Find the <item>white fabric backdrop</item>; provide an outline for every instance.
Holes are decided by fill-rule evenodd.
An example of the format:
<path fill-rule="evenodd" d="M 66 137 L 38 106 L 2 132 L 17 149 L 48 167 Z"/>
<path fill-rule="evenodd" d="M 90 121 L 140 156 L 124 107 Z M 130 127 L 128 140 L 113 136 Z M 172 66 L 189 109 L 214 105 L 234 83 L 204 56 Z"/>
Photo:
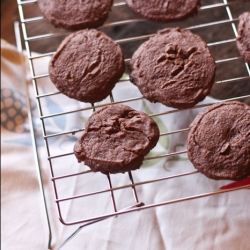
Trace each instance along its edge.
<path fill-rule="evenodd" d="M 41 128 L 35 103 L 34 90 L 31 84 L 29 71 L 26 60 L 26 74 L 24 71 L 20 55 L 13 46 L 2 40 L 1 45 L 1 155 L 2 159 L 1 180 L 1 204 L 2 216 L 1 225 L 2 249 L 14 250 L 25 249 L 46 249 L 48 240 L 48 232 L 40 193 L 37 178 L 28 122 L 24 86 L 26 77 L 33 97 L 31 101 L 45 190 L 52 227 L 52 243 L 53 247 L 57 246 L 77 229 L 79 225 L 65 226 L 59 222 L 56 209 L 45 148 L 41 133 Z M 180 250 L 187 249 L 250 250 L 249 230 L 250 226 L 250 190 L 246 189 L 228 193 L 162 206 L 137 212 L 130 213 L 102 221 L 84 228 L 61 249 L 114 250 L 141 249 Z M 170 179 L 165 181 L 139 186 L 137 188 L 139 199 L 147 205 L 164 201 L 217 190 L 231 181 L 217 181 L 211 180 L 200 174 L 194 174 L 189 176 Z M 150 165 L 144 165 L 140 170 L 134 171 L 133 175 L 136 182 L 148 180 L 183 173 L 195 170 L 185 154 L 174 157 L 163 158 Z M 62 204 L 62 216 L 67 221 L 71 221 L 112 212 L 108 193 L 84 199 L 79 199 Z M 87 192 L 108 188 L 106 177 L 99 173 L 74 177 L 66 181 L 58 181 L 58 197 L 62 198 Z M 83 127 L 85 121 L 92 111 L 87 111 L 49 119 L 45 119 L 47 134 L 56 133 Z M 187 127 L 200 109 L 161 116 L 155 119 L 162 132 L 171 131 Z M 44 115 L 85 107 L 89 105 L 76 102 L 62 95 L 56 95 L 43 99 Z M 187 137 L 187 133 L 179 133 L 168 137 L 163 137 L 151 154 L 158 154 L 184 150 Z M 86 166 L 77 163 L 73 155 L 53 160 L 55 175 L 61 175 L 86 170 Z M 71 152 L 74 144 L 80 133 L 73 136 L 56 137 L 49 140 L 51 155 L 61 154 Z M 129 82 L 120 83 L 113 91 L 115 100 L 120 100 L 140 96 L 138 90 Z M 140 100 L 126 103 L 132 107 L 149 113 L 161 112 L 169 109 L 162 105 L 150 103 Z M 131 190 L 127 189 L 123 191 L 115 191 L 116 203 L 118 210 L 134 204 Z M 39 93 L 49 93 L 56 90 L 47 77 L 38 80 Z M 119 174 L 110 176 L 114 187 L 129 184 L 128 175 Z M 37 75 L 46 74 L 49 57 L 37 60 L 35 66 Z M 212 98 L 208 98 L 204 101 L 212 102 Z"/>

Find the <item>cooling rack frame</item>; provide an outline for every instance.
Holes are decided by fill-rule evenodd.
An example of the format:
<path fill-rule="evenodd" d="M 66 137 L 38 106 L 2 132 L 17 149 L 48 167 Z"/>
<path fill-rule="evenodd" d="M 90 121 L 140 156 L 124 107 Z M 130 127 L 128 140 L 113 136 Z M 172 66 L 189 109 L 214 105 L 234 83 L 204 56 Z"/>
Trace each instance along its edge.
<path fill-rule="evenodd" d="M 97 105 L 93 104 L 86 108 L 50 115 L 43 115 L 43 108 L 40 101 L 44 97 L 61 94 L 57 92 L 43 94 L 39 94 L 36 80 L 48 76 L 48 74 L 40 75 L 36 75 L 34 69 L 33 60 L 44 57 L 51 56 L 56 52 L 45 53 L 37 55 L 32 55 L 29 43 L 38 39 L 62 35 L 62 33 L 57 33 L 45 34 L 29 37 L 27 34 L 27 29 L 26 24 L 43 20 L 45 18 L 41 16 L 30 18 L 24 18 L 23 6 L 27 4 L 35 4 L 38 0 L 17 0 L 18 8 L 20 17 L 22 32 L 29 63 L 38 111 L 41 122 L 41 128 L 47 153 L 52 184 L 54 191 L 55 199 L 59 220 L 65 225 L 81 224 L 78 229 L 61 244 L 58 249 L 60 248 L 79 232 L 82 228 L 86 226 L 114 216 L 131 212 L 194 199 L 232 191 L 250 187 L 250 185 L 241 186 L 241 187 L 225 189 L 186 197 L 153 204 L 145 205 L 138 197 L 136 189 L 137 186 L 146 184 L 198 173 L 198 171 L 194 171 L 176 175 L 134 183 L 132 171 L 127 173 L 131 184 L 117 187 L 112 187 L 111 177 L 107 174 L 107 179 L 109 188 L 99 191 L 85 194 L 73 197 L 59 198 L 56 185 L 57 179 L 63 179 L 82 174 L 87 174 L 92 171 L 86 171 L 58 176 L 54 176 L 53 169 L 52 159 L 73 154 L 73 152 L 59 155 L 51 155 L 47 139 L 68 134 L 74 134 L 83 131 L 84 128 L 59 133 L 51 134 L 46 134 L 46 127 L 44 120 L 48 118 L 86 110 L 94 110 L 107 104 L 124 103 L 134 100 L 142 100 L 143 96 L 116 101 L 115 102 L 112 93 L 110 96 L 110 103 L 101 104 Z M 67 200 L 74 199 L 105 192 L 110 193 L 111 201 L 114 212 L 102 215 L 69 222 L 65 221 L 61 213 L 60 202 Z M 235 37 L 231 39 L 210 43 L 207 46 L 214 46 L 225 43 L 235 42 L 237 35 L 237 30 L 235 23 L 239 19 L 234 19 L 231 14 L 230 5 L 239 4 L 241 1 L 228 2 L 227 0 L 220 0 L 222 2 L 199 7 L 202 9 L 208 9 L 220 7 L 224 7 L 227 11 L 228 19 L 219 21 L 200 24 L 185 28 L 190 30 L 194 29 L 208 27 L 214 25 L 226 23 L 230 23 L 232 27 Z M 48 248 L 51 249 L 51 244 L 52 234 L 49 215 L 44 192 L 43 181 L 41 173 L 39 158 L 33 124 L 31 111 L 29 110 L 29 118 L 33 145 L 39 184 L 42 196 L 46 218 L 48 226 L 49 236 Z M 134 204 L 121 210 L 117 210 L 114 191 L 126 188 L 131 188 L 134 199 Z M 234 78 L 217 81 L 215 84 L 230 82 L 242 81 L 250 79 L 250 72 L 249 65 L 245 63 L 248 76 Z M 107 27 L 110 26 L 121 25 L 132 22 L 134 23 L 144 21 L 142 18 L 114 22 L 103 24 Z M 145 161 L 182 154 L 188 152 L 185 150 L 152 157 L 145 158 Z M 155 35 L 153 34 L 116 40 L 120 43 L 125 43 L 132 40 L 139 40 L 148 38 Z M 15 32 L 17 41 L 18 49 L 22 51 L 19 27 L 19 23 L 15 23 Z M 187 128 L 160 134 L 166 136 L 177 133 L 185 132 L 190 129 Z M 220 63 L 242 59 L 239 57 L 233 57 L 224 59 L 217 60 L 216 63 Z M 151 114 L 152 117 L 167 114 L 179 112 L 179 110 L 173 110 L 162 113 Z M 246 95 L 228 99 L 221 101 L 228 101 L 237 100 L 250 97 L 250 95 Z M 190 109 L 200 108 L 213 104 L 199 104 Z M 26 90 L 28 107 L 30 110 L 29 94 L 28 88 Z M 114 3 L 114 7 L 125 5 L 125 2 Z M 121 79 L 120 82 L 130 80 L 128 79 Z M 126 63 L 130 59 L 125 59 Z M 63 34 L 67 34 L 66 30 Z"/>

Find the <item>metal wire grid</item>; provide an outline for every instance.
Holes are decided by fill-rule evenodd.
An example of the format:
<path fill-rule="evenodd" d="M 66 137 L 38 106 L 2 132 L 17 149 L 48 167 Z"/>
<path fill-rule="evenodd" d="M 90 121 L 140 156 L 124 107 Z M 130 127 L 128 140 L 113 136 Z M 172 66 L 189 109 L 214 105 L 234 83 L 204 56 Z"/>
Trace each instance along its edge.
<path fill-rule="evenodd" d="M 30 18 L 25 18 L 23 9 L 25 5 L 35 4 L 37 0 L 29 0 L 25 1 L 17 0 L 24 40 L 29 62 L 36 99 L 39 113 L 39 117 L 41 121 L 43 137 L 45 142 L 50 170 L 52 184 L 54 189 L 55 199 L 60 220 L 64 225 L 82 224 L 79 229 L 85 226 L 116 215 L 178 202 L 204 197 L 235 190 L 250 187 L 250 185 L 246 185 L 241 187 L 215 191 L 162 202 L 158 203 L 145 205 L 138 196 L 137 190 L 137 186 L 162 181 L 169 179 L 196 174 L 199 172 L 194 171 L 171 176 L 166 176 L 161 178 L 153 179 L 142 182 L 134 182 L 132 173 L 128 171 L 129 184 L 112 188 L 111 178 L 107 174 L 108 188 L 101 190 L 70 197 L 61 198 L 57 189 L 57 180 L 67 179 L 72 177 L 91 173 L 91 170 L 63 175 L 55 176 L 53 167 L 52 160 L 56 158 L 68 156 L 74 153 L 70 152 L 63 154 L 55 155 L 51 155 L 48 140 L 49 138 L 75 134 L 84 130 L 84 128 L 52 134 L 47 134 L 46 129 L 45 120 L 52 117 L 59 116 L 92 109 L 92 110 L 107 105 L 108 103 L 102 104 L 92 104 L 88 107 L 80 109 L 67 111 L 68 112 L 55 113 L 51 115 L 43 115 L 43 107 L 41 103 L 41 99 L 46 97 L 60 94 L 60 92 L 56 92 L 41 94 L 38 91 L 37 80 L 41 78 L 48 77 L 48 74 L 40 75 L 36 75 L 35 73 L 33 60 L 53 55 L 55 52 L 44 53 L 37 55 L 32 55 L 30 47 L 30 42 L 42 39 L 51 38 L 68 34 L 67 32 L 44 34 L 28 37 L 26 24 L 40 21 L 45 19 L 41 16 Z M 107 213 L 93 217 L 87 218 L 82 218 L 76 221 L 65 221 L 62 215 L 61 210 L 60 203 L 64 201 L 80 198 L 84 198 L 88 196 L 101 194 L 108 193 L 110 194 L 113 211 L 112 213 Z M 185 29 L 193 30 L 217 25 L 227 23 L 231 24 L 235 37 L 225 40 L 209 43 L 208 44 L 209 47 L 235 42 L 237 35 L 237 30 L 234 22 L 239 20 L 232 17 L 230 6 L 240 4 L 240 1 L 230 2 L 223 0 L 222 2 L 209 5 L 201 6 L 199 10 L 208 10 L 220 7 L 225 7 L 229 18 L 223 20 L 214 22 L 204 23 L 188 27 Z M 130 206 L 121 210 L 117 209 L 114 191 L 127 189 L 131 187 L 134 203 Z M 250 72 L 249 65 L 245 63 L 246 70 L 248 75 L 239 77 L 216 81 L 215 84 L 237 82 L 250 80 Z M 135 23 L 144 21 L 142 18 L 107 23 L 103 25 L 108 27 L 127 24 L 128 23 Z M 123 43 L 145 39 L 155 35 L 155 34 L 146 35 L 116 40 L 120 43 Z M 142 96 L 116 101 L 115 102 L 112 94 L 110 94 L 110 104 L 121 103 L 144 99 Z M 145 161 L 187 153 L 185 149 L 184 151 L 169 153 L 153 157 L 146 158 Z M 225 62 L 241 60 L 241 57 L 233 57 L 217 60 L 216 61 L 217 64 Z M 190 129 L 186 128 L 184 129 L 163 133 L 159 136 L 167 136 L 172 134 L 185 132 Z M 152 117 L 157 116 L 180 112 L 180 110 L 173 110 L 164 112 L 151 114 Z M 47 211 L 46 200 L 43 194 L 46 213 L 50 234 L 49 247 L 50 249 L 51 233 L 50 224 Z M 246 95 L 233 98 L 224 100 L 224 101 L 239 100 L 250 96 Z M 113 4 L 113 8 L 120 6 L 125 5 L 125 1 Z M 201 104 L 189 109 L 201 108 L 212 104 Z M 118 82 L 123 82 L 130 79 L 123 79 Z M 40 168 L 38 159 L 37 164 L 38 169 Z M 43 192 L 43 185 L 41 180 L 41 188 Z M 129 58 L 124 60 L 128 62 Z"/>

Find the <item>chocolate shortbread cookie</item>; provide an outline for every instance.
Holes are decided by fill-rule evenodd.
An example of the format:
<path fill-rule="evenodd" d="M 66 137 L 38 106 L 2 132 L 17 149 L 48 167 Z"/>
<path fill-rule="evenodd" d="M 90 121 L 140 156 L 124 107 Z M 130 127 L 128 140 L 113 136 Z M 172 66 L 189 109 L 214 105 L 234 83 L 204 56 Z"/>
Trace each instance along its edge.
<path fill-rule="evenodd" d="M 189 31 L 182 30 L 178 28 L 168 28 L 157 33 L 158 34 L 142 44 L 133 55 L 128 66 L 130 70 L 130 79 L 139 89 L 145 98 L 152 102 L 159 102 L 167 106 L 178 108 L 188 108 L 203 100 L 210 92 L 214 81 L 216 65 L 213 58 L 205 42 L 199 36 L 194 34 Z"/>
<path fill-rule="evenodd" d="M 38 5 L 42 13 L 49 22 L 56 26 L 62 27 L 62 28 L 70 30 L 75 30 L 99 26 L 103 24 L 108 17 L 110 11 L 112 6 L 113 0 L 93 0 L 89 1 L 85 0 L 69 0 L 71 1 L 63 0 L 38 0 Z"/>
<path fill-rule="evenodd" d="M 238 35 L 237 39 L 236 40 L 237 47 L 241 55 L 246 62 L 250 63 L 250 12 L 245 12 L 239 16 Z"/>
<path fill-rule="evenodd" d="M 248 105 L 236 101 L 232 102 L 224 102 L 213 105 L 205 109 L 199 113 L 190 126 L 190 132 L 188 138 L 188 144 L 187 146 L 189 159 L 198 170 L 205 175 L 210 178 L 218 180 L 219 179 L 240 180 L 250 175 L 250 108 Z"/>
<path fill-rule="evenodd" d="M 91 30 L 82 30 L 74 33 L 65 38 L 52 58 L 49 65 L 49 76 L 59 91 L 71 98 L 84 102 L 97 102 L 102 100 L 108 96 L 115 85 L 122 75 L 125 67 L 123 54 L 120 45 L 102 32 L 93 29 Z"/>
<path fill-rule="evenodd" d="M 95 172 L 99 171 L 105 174 L 110 173 L 123 173 L 127 171 L 138 169 L 142 165 L 144 157 L 156 144 L 159 138 L 159 130 L 157 125 L 147 114 L 135 110 L 127 106 L 119 104 L 114 105 L 108 105 L 94 112 L 89 118 L 86 124 L 84 133 L 74 146 L 74 153 L 79 162 L 84 161 L 86 165 L 90 167 Z"/>
<path fill-rule="evenodd" d="M 149 20 L 160 22 L 166 22 L 173 21 L 182 20 L 197 13 L 197 11 L 200 0 L 146 0 L 148 1 L 142 0 L 126 0 L 127 4 L 130 8 L 131 10 Z"/>

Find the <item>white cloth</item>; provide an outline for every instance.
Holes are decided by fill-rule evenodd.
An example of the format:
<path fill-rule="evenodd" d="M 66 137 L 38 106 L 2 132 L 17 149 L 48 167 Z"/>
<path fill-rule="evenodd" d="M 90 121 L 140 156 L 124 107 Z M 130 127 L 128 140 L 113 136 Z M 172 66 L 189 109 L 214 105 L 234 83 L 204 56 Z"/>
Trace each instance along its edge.
<path fill-rule="evenodd" d="M 58 219 L 48 162 L 43 140 L 40 121 L 36 107 L 34 89 L 31 83 L 27 60 L 23 64 L 15 47 L 1 41 L 1 128 L 2 134 L 1 141 L 2 145 L 1 149 L 2 165 L 1 175 L 2 197 L 1 201 L 2 217 L 1 223 L 2 249 L 14 250 L 29 249 L 46 249 L 48 241 L 48 231 L 40 192 L 37 179 L 33 150 L 30 137 L 25 96 L 25 78 L 29 82 L 37 145 L 52 228 L 52 247 L 57 246 L 79 227 L 79 225 L 67 226 L 61 224 Z M 157 249 L 161 250 L 208 249 L 246 250 L 250 249 L 249 233 L 250 229 L 250 189 L 246 189 L 157 207 L 121 215 L 107 219 L 84 228 L 61 249 L 114 250 L 133 250 Z M 147 205 L 218 190 L 222 186 L 232 182 L 211 180 L 200 173 L 136 186 L 139 200 Z M 61 202 L 62 216 L 65 221 L 70 222 L 113 212 L 109 192 L 97 195 Z M 149 161 L 139 170 L 132 172 L 135 183 L 193 171 L 193 167 L 185 153 L 174 157 L 165 157 L 158 160 Z M 91 173 L 56 181 L 59 199 L 108 188 L 107 178 L 100 173 Z M 83 111 L 61 116 L 45 119 L 46 134 L 52 134 L 82 128 L 91 111 Z M 172 131 L 187 128 L 200 109 L 193 110 L 158 116 L 155 118 L 162 132 Z M 42 98 L 43 116 L 77 109 L 89 106 L 59 94 Z M 156 148 L 152 150 L 151 155 L 158 155 L 170 152 L 185 150 L 188 131 L 168 136 L 162 136 Z M 52 159 L 54 175 L 59 176 L 89 169 L 83 164 L 78 164 L 73 155 Z M 57 136 L 48 140 L 51 156 L 72 152 L 73 146 L 81 132 L 74 135 Z M 115 101 L 141 96 L 139 91 L 129 82 L 117 83 L 113 93 Z M 120 210 L 135 203 L 131 188 L 114 191 L 117 209 Z M 155 113 L 162 112 L 170 109 L 160 104 L 152 104 L 146 101 L 139 100 L 125 103 L 138 110 Z M 37 80 L 39 94 L 55 92 L 56 90 L 48 77 Z M 46 74 L 49 57 L 35 60 L 35 71 L 36 75 Z M 118 174 L 111 177 L 113 187 L 123 186 L 130 183 L 127 174 Z M 206 102 L 215 101 L 207 97 Z"/>

